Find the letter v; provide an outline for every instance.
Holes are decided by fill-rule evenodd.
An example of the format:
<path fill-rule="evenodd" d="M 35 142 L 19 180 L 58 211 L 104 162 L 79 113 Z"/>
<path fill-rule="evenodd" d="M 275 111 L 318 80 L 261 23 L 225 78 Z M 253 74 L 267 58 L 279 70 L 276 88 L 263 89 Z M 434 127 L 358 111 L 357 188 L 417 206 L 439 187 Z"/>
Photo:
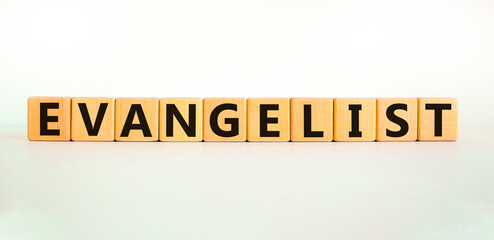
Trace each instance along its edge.
<path fill-rule="evenodd" d="M 101 103 L 98 111 L 94 126 L 92 125 L 90 117 L 88 111 L 86 103 L 78 103 L 79 108 L 84 122 L 89 136 L 97 136 L 103 120 L 104 115 L 106 111 L 108 104 L 109 103 Z"/>

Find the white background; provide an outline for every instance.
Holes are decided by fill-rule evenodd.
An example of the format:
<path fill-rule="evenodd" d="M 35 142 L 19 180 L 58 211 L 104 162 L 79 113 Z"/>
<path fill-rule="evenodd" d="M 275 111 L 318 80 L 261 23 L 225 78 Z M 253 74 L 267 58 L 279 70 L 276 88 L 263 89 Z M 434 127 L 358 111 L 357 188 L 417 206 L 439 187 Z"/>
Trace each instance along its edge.
<path fill-rule="evenodd" d="M 153 97 L 186 96 L 201 97 L 417 97 L 430 96 L 459 98 L 460 125 L 490 124 L 494 122 L 494 102 L 491 97 L 494 75 L 494 0 L 430 0 L 384 1 L 380 0 L 326 1 L 216 1 L 111 1 L 107 0 L 53 1 L 0 0 L 0 107 L 2 111 L 0 123 L 26 123 L 27 97 L 32 96 L 100 96 L 123 97 L 132 96 Z"/>
<path fill-rule="evenodd" d="M 432 0 L 268 1 L 123 1 L 100 0 L 70 1 L 0 0 L 0 239 L 312 239 L 494 239 L 494 155 L 493 148 L 494 116 L 492 96 L 494 76 L 494 0 Z M 458 142 L 436 143 L 137 143 L 29 142 L 26 137 L 27 101 L 28 96 L 198 97 L 456 97 L 459 101 L 459 138 Z"/>

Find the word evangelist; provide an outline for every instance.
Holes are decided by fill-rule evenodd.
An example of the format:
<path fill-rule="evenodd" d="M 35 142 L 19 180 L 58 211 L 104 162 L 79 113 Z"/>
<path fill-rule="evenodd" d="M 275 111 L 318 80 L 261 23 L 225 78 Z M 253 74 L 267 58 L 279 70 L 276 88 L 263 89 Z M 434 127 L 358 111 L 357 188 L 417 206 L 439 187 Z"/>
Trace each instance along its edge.
<path fill-rule="evenodd" d="M 457 140 L 457 100 L 453 98 L 284 98 L 164 98 L 115 98 L 77 97 L 29 97 L 28 102 L 28 140 L 69 141 L 209 141 L 253 142 L 276 141 L 280 142 L 341 141 L 452 141 Z"/>

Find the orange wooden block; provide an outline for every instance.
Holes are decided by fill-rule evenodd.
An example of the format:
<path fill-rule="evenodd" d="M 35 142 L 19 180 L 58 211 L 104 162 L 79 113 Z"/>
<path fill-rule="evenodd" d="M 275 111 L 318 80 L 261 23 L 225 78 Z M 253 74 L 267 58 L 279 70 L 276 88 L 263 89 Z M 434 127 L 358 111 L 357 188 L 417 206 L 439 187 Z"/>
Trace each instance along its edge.
<path fill-rule="evenodd" d="M 28 100 L 28 139 L 31 140 L 65 141 L 70 141 L 71 108 L 71 98 L 67 97 L 30 97 Z"/>
<path fill-rule="evenodd" d="M 115 102 L 115 140 L 120 141 L 158 141 L 158 116 L 159 110 L 158 108 L 159 104 L 158 99 L 154 98 L 118 98 Z"/>
<path fill-rule="evenodd" d="M 352 99 L 334 99 L 334 141 L 374 141 L 376 137 L 376 99 L 361 99 L 356 98 Z"/>
<path fill-rule="evenodd" d="M 219 141 L 242 142 L 246 141 L 246 100 L 243 98 L 207 98 L 203 100 L 203 137 L 204 141 Z"/>
<path fill-rule="evenodd" d="M 160 113 L 159 118 L 160 122 L 159 137 L 160 141 L 202 141 L 203 132 L 202 128 L 203 124 L 202 120 L 203 118 L 203 101 L 199 98 L 164 98 L 160 100 Z"/>
<path fill-rule="evenodd" d="M 260 142 L 271 141 L 290 141 L 290 99 L 286 98 L 249 98 L 247 101 L 247 140 Z"/>
<path fill-rule="evenodd" d="M 417 98 L 383 98 L 381 99 L 377 99 L 377 141 L 417 141 Z"/>
<path fill-rule="evenodd" d="M 114 130 L 115 120 L 114 115 L 115 99 L 111 98 L 85 97 L 72 98 L 72 110 L 71 139 L 74 141 L 114 141 Z"/>
<path fill-rule="evenodd" d="M 418 103 L 419 107 L 418 116 L 419 120 L 418 129 L 418 141 L 453 141 L 457 140 L 457 132 L 458 112 L 457 99 L 453 98 L 419 98 Z"/>
<path fill-rule="evenodd" d="M 333 137 L 333 99 L 325 98 L 291 98 L 291 141 L 296 142 L 332 141 Z"/>

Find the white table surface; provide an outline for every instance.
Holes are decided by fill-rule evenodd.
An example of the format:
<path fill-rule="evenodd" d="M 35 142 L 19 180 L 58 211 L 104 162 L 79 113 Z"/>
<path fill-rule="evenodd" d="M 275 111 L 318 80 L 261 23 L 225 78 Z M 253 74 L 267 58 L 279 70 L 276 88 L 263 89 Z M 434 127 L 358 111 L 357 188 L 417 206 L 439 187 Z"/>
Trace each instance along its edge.
<path fill-rule="evenodd" d="M 225 143 L 53 142 L 29 142 L 26 137 L 26 126 L 0 126 L 0 239 L 240 239 L 438 239 L 494 239 L 494 126 L 461 127 L 458 142 L 360 143 Z"/>

